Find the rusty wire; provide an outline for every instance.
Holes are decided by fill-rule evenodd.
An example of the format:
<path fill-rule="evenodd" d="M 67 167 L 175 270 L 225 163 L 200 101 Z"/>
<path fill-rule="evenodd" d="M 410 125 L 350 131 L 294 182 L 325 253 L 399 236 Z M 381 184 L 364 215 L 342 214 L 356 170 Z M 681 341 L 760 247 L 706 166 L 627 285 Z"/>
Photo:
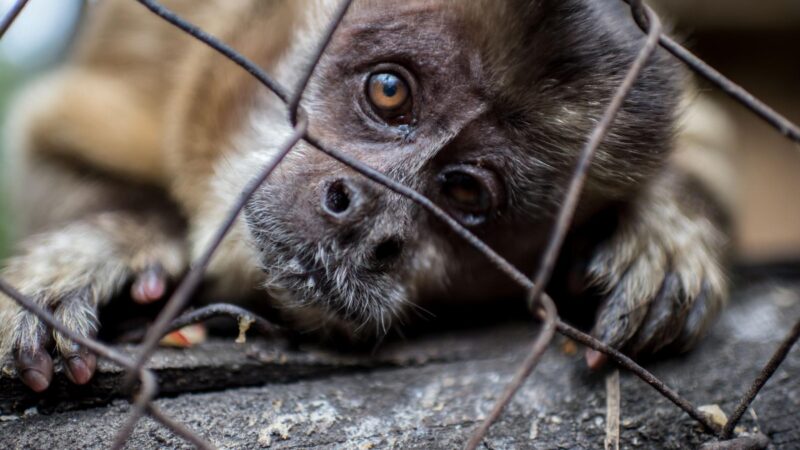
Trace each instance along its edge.
<path fill-rule="evenodd" d="M 112 450 L 121 450 L 130 437 L 139 421 L 146 413 L 148 405 L 154 400 L 158 392 L 158 385 L 156 377 L 150 372 L 142 370 L 137 373 L 141 382 L 141 387 L 135 396 L 132 411 L 123 423 L 115 437 L 111 447 Z"/>
<path fill-rule="evenodd" d="M 214 303 L 183 314 L 171 322 L 167 329 L 171 331 L 177 330 L 186 326 L 197 323 L 204 322 L 212 318 L 223 316 L 233 318 L 240 321 L 251 322 L 260 333 L 267 336 L 273 336 L 282 331 L 281 327 L 250 311 L 237 305 L 221 303 Z"/>
<path fill-rule="evenodd" d="M 253 319 L 261 332 L 270 333 L 278 329 L 268 321 L 234 305 L 215 305 L 177 317 L 198 287 L 212 257 L 238 218 L 245 204 L 298 142 L 302 140 L 369 179 L 414 202 L 443 222 L 457 235 L 475 248 L 512 280 L 528 291 L 528 304 L 534 315 L 545 322 L 530 352 L 489 416 L 476 431 L 466 447 L 473 448 L 479 445 L 492 423 L 498 419 L 503 408 L 532 371 L 550 342 L 555 331 L 607 355 L 619 366 L 635 374 L 705 427 L 724 439 L 728 438 L 743 413 L 800 337 L 800 322 L 794 327 L 742 399 L 731 419 L 722 430 L 690 403 L 645 369 L 623 354 L 560 320 L 551 299 L 544 290 L 574 213 L 594 152 L 610 129 L 619 108 L 646 61 L 655 49 L 655 40 L 694 71 L 719 87 L 793 141 L 800 142 L 800 128 L 715 70 L 662 32 L 657 16 L 639 0 L 622 0 L 630 4 L 634 20 L 649 37 L 608 107 L 603 119 L 593 131 L 579 160 L 538 269 L 533 281 L 497 253 L 428 198 L 353 158 L 327 146 L 308 132 L 308 118 L 300 106 L 301 99 L 323 54 L 347 12 L 353 0 L 343 0 L 338 7 L 293 95 L 259 67 L 230 47 L 152 0 L 135 0 L 163 19 L 214 49 L 244 69 L 287 104 L 293 131 L 275 157 L 240 195 L 204 253 L 195 262 L 148 332 L 135 359 L 93 339 L 81 336 L 66 327 L 43 308 L 0 279 L 0 291 L 68 338 L 127 370 L 131 381 L 135 377 L 141 384 L 130 415 L 116 436 L 114 448 L 121 448 L 127 441 L 139 420 L 146 414 L 198 448 L 214 448 L 196 433 L 170 418 L 152 403 L 159 389 L 154 374 L 143 368 L 163 335 L 177 326 L 204 320 L 222 314 Z M 29 0 L 18 0 L 0 22 L 0 39 L 16 19 Z"/>
<path fill-rule="evenodd" d="M 29 0 L 17 0 L 8 12 L 4 15 L 0 21 L 0 39 L 15 21 L 18 16 L 29 2 Z"/>

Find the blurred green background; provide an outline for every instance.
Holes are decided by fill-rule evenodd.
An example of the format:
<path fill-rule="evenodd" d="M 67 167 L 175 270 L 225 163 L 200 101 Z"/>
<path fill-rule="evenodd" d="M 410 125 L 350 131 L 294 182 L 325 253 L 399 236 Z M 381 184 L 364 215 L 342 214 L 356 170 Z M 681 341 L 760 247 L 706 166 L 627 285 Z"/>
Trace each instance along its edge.
<path fill-rule="evenodd" d="M 28 4 L 0 42 L 0 124 L 4 124 L 9 99 L 19 87 L 50 66 L 62 59 L 73 34 L 83 8 L 84 0 L 35 0 Z M 9 230 L 11 223 L 6 189 L 5 168 L 5 152 L 2 147 L 4 140 L 4 125 L 0 129 L 0 258 L 9 252 Z M 10 9 L 15 0 L 0 0 L 0 16 L 4 16 Z"/>
<path fill-rule="evenodd" d="M 7 63 L 0 62 L 0 123 L 5 123 L 6 104 L 14 86 L 19 82 L 20 77 L 18 71 Z M 4 190 L 0 190 L 0 259 L 9 251 L 9 216 L 8 200 Z M 0 167 L 5 167 L 5 153 L 0 146 Z M 4 186 L 7 180 L 0 178 L 0 186 Z M 0 177 L 3 177 L 5 171 L 0 171 Z"/>

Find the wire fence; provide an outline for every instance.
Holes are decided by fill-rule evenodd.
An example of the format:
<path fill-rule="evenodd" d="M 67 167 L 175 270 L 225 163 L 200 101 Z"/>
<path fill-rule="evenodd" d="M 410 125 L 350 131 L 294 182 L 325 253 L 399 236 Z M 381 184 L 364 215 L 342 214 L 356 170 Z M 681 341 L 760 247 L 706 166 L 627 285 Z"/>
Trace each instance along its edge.
<path fill-rule="evenodd" d="M 721 89 L 794 142 L 800 143 L 800 128 L 724 76 L 664 33 L 658 16 L 640 0 L 621 0 L 629 4 L 632 16 L 647 38 L 638 55 L 605 111 L 604 115 L 590 135 L 577 163 L 537 272 L 529 278 L 424 195 L 390 178 L 360 161 L 330 147 L 308 131 L 308 117 L 300 104 L 307 86 L 322 56 L 353 1 L 345 0 L 341 2 L 296 87 L 290 91 L 234 49 L 152 0 L 129 0 L 138 2 L 154 14 L 214 49 L 247 71 L 289 107 L 292 132 L 275 156 L 239 196 L 208 246 L 191 267 L 148 331 L 136 354 L 128 355 L 96 340 L 79 335 L 60 322 L 47 310 L 0 278 L 0 291 L 37 316 L 49 326 L 100 357 L 119 365 L 128 372 L 127 383 L 131 386 L 138 382 L 130 414 L 116 434 L 112 448 L 119 449 L 125 445 L 139 420 L 146 415 L 197 447 L 207 449 L 215 448 L 199 434 L 166 415 L 152 401 L 157 395 L 158 387 L 155 375 L 145 367 L 162 337 L 179 327 L 222 315 L 227 315 L 253 322 L 261 333 L 275 334 L 281 331 L 279 327 L 251 312 L 232 305 L 216 304 L 179 316 L 199 286 L 212 257 L 239 217 L 248 200 L 299 142 L 303 141 L 376 183 L 416 203 L 447 226 L 458 236 L 484 255 L 487 259 L 513 281 L 528 291 L 527 302 L 531 313 L 543 323 L 528 355 L 490 413 L 464 444 L 466 449 L 476 449 L 518 390 L 534 369 L 557 332 L 606 355 L 618 366 L 634 374 L 693 418 L 711 435 L 722 441 L 729 440 L 742 416 L 772 374 L 776 371 L 800 336 L 800 319 L 739 401 L 735 411 L 724 426 L 719 426 L 690 402 L 630 358 L 559 319 L 553 300 L 544 291 L 573 218 L 595 152 L 608 133 L 623 103 L 647 62 L 660 45 L 692 70 Z M 9 28 L 30 0 L 18 0 L 0 20 L 0 39 Z"/>

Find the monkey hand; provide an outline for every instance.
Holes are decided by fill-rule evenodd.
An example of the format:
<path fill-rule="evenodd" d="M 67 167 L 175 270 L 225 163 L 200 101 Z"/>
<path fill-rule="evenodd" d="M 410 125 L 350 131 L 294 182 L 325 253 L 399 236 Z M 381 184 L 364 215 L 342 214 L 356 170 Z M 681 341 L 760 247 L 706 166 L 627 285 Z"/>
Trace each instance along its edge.
<path fill-rule="evenodd" d="M 86 337 L 93 337 L 99 329 L 97 310 L 132 281 L 131 297 L 140 304 L 158 300 L 165 294 L 168 277 L 178 276 L 184 265 L 181 248 L 163 240 L 123 213 L 104 213 L 89 220 L 73 223 L 61 229 L 34 236 L 23 242 L 20 253 L 6 262 L 0 277 L 28 297 L 51 312 L 56 319 L 73 332 Z M 0 360 L 13 355 L 20 379 L 34 391 L 40 392 L 48 388 L 53 376 L 53 353 L 61 357 L 66 376 L 75 384 L 85 384 L 93 377 L 97 358 L 86 349 L 49 327 L 37 316 L 0 293 Z"/>
<path fill-rule="evenodd" d="M 635 202 L 610 238 L 596 247 L 587 267 L 589 285 L 601 291 L 602 300 L 592 333 L 600 340 L 635 356 L 654 353 L 664 349 L 679 351 L 688 350 L 701 338 L 725 302 L 727 285 L 721 261 L 725 252 L 726 238 L 714 216 L 698 193 L 681 192 L 673 187 L 658 186 Z M 589 349 L 585 358 L 592 369 L 604 364 L 604 355 Z"/>

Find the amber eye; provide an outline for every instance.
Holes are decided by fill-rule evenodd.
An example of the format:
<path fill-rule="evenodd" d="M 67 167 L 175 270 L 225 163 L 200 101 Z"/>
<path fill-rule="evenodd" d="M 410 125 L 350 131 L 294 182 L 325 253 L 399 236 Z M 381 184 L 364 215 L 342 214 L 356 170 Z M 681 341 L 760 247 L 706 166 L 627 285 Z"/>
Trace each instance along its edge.
<path fill-rule="evenodd" d="M 447 201 L 465 225 L 478 225 L 486 221 L 494 210 L 499 206 L 502 195 L 502 189 L 499 181 L 492 171 L 469 165 L 460 165 L 447 168 L 440 174 L 439 179 L 442 192 Z"/>
<path fill-rule="evenodd" d="M 388 72 L 383 73 L 377 73 L 370 76 L 368 81 L 367 90 L 368 97 L 371 104 L 376 113 L 384 120 L 392 124 L 399 123 L 408 123 L 411 119 L 411 94 L 409 86 L 407 82 L 399 76 Z"/>

